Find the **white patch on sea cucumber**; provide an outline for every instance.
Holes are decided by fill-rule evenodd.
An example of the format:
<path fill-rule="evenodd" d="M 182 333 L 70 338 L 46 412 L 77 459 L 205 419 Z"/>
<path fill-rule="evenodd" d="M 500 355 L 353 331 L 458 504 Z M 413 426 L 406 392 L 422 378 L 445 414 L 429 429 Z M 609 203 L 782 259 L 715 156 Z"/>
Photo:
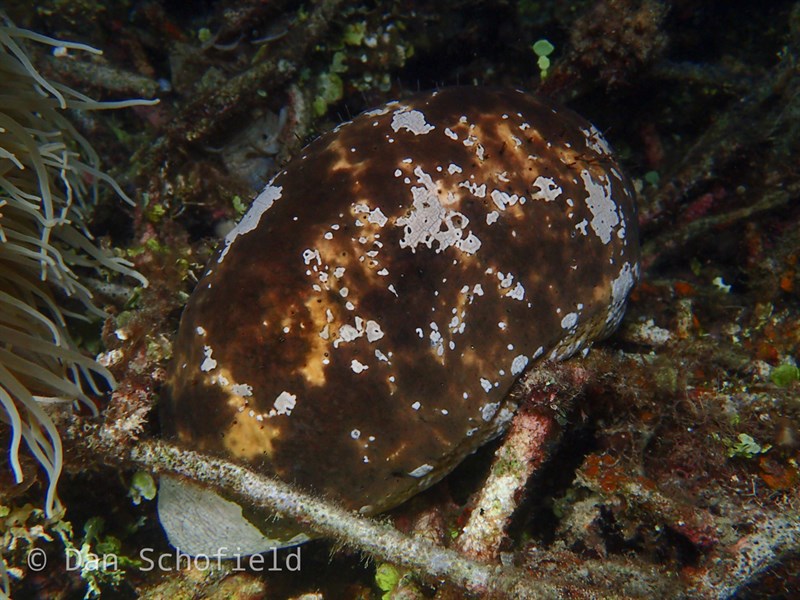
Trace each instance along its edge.
<path fill-rule="evenodd" d="M 253 389 L 251 385 L 247 384 L 234 384 L 231 386 L 231 390 L 234 395 L 245 397 L 251 397 Z"/>
<path fill-rule="evenodd" d="M 623 313 L 623 307 L 628 294 L 634 284 L 637 273 L 627 261 L 622 267 L 618 276 L 611 282 L 612 290 L 612 297 L 606 322 L 608 326 L 615 326 L 621 318 Z"/>
<path fill-rule="evenodd" d="M 196 326 L 196 334 L 201 336 L 205 336 L 207 332 L 206 331 L 202 326 L 198 326 L 197 328 Z"/>
<path fill-rule="evenodd" d="M 505 274 L 501 272 L 497 272 L 497 277 L 500 282 L 499 286 L 503 289 L 510 288 L 513 283 L 514 278 L 511 273 Z"/>
<path fill-rule="evenodd" d="M 321 259 L 319 251 L 317 249 L 311 250 L 312 249 L 307 249 L 303 251 L 303 260 L 305 265 L 310 265 L 312 261 L 316 261 L 319 266 L 321 263 Z"/>
<path fill-rule="evenodd" d="M 481 410 L 481 415 L 483 420 L 489 422 L 496 413 L 499 406 L 499 402 L 497 403 L 489 403 L 483 406 Z"/>
<path fill-rule="evenodd" d="M 384 213 L 382 212 L 380 208 L 376 208 L 371 212 L 370 212 L 367 218 L 368 222 L 376 224 L 380 227 L 384 226 L 388 220 Z"/>
<path fill-rule="evenodd" d="M 471 255 L 476 253 L 479 249 L 481 245 L 481 240 L 470 231 L 466 239 L 460 240 L 456 245 L 459 249 L 466 253 Z"/>
<path fill-rule="evenodd" d="M 397 101 L 392 101 L 386 105 L 381 107 L 364 112 L 363 114 L 367 116 L 381 116 L 386 114 L 400 103 Z"/>
<path fill-rule="evenodd" d="M 438 356 L 443 356 L 444 352 L 443 338 L 441 333 L 438 328 L 438 325 L 434 322 L 430 322 L 431 332 L 429 336 L 431 347 L 436 348 L 436 352 Z"/>
<path fill-rule="evenodd" d="M 494 189 L 490 195 L 494 203 L 500 211 L 504 211 L 509 206 L 514 206 L 521 198 L 515 194 L 511 195 L 500 190 Z"/>
<path fill-rule="evenodd" d="M 356 440 L 360 438 L 361 434 L 360 430 L 356 429 L 353 429 L 350 433 L 351 438 Z"/>
<path fill-rule="evenodd" d="M 437 187 L 430 176 L 418 166 L 413 171 L 421 185 L 412 187 L 413 206 L 409 215 L 396 219 L 396 226 L 404 227 L 404 235 L 400 242 L 400 248 L 410 248 L 415 252 L 420 243 L 432 249 L 435 241 L 439 246 L 434 250 L 438 253 L 450 247 L 454 247 L 468 254 L 473 254 L 480 248 L 481 242 L 474 234 L 470 233 L 465 236 L 465 231 L 470 219 L 461 213 L 444 207 L 439 200 Z"/>
<path fill-rule="evenodd" d="M 523 372 L 529 361 L 527 356 L 520 354 L 513 359 L 511 367 L 511 371 L 512 375 L 516 376 Z"/>
<path fill-rule="evenodd" d="M 277 415 L 290 415 L 296 404 L 296 400 L 297 396 L 286 391 L 282 391 L 275 400 L 273 405 Z"/>
<path fill-rule="evenodd" d="M 574 329 L 577 323 L 578 319 L 578 313 L 572 312 L 563 317 L 561 321 L 561 325 L 563 329 L 570 330 Z"/>
<path fill-rule="evenodd" d="M 436 128 L 432 125 L 428 124 L 423 113 L 417 110 L 410 110 L 404 108 L 394 112 L 391 124 L 392 129 L 397 133 L 400 129 L 404 129 L 416 135 L 426 134 Z"/>
<path fill-rule="evenodd" d="M 451 174 L 460 173 L 463 171 L 461 167 L 453 163 L 450 163 L 448 167 L 448 173 Z"/>
<path fill-rule="evenodd" d="M 587 192 L 586 204 L 593 216 L 591 223 L 592 228 L 603 244 L 608 244 L 611 239 L 611 235 L 615 227 L 621 224 L 616 204 L 611 197 L 611 181 L 607 176 L 599 176 L 599 183 L 595 181 L 587 170 L 583 170 L 580 174 Z M 624 231 L 624 222 L 620 225 Z"/>
<path fill-rule="evenodd" d="M 563 190 L 555 182 L 552 178 L 548 178 L 540 175 L 533 183 L 533 188 L 539 188 L 538 191 L 534 189 L 531 198 L 537 200 L 544 200 L 548 202 L 556 200 Z"/>
<path fill-rule="evenodd" d="M 374 342 L 384 337 L 384 333 L 379 325 L 376 321 L 372 320 L 368 320 L 366 324 L 366 332 L 367 338 L 369 342 Z"/>
<path fill-rule="evenodd" d="M 525 298 L 525 290 L 521 283 L 517 282 L 515 287 L 504 295 L 513 299 L 521 301 Z"/>
<path fill-rule="evenodd" d="M 238 236 L 246 234 L 253 230 L 258 226 L 261 216 L 271 207 L 273 203 L 281 197 L 282 190 L 282 186 L 273 186 L 271 181 L 264 189 L 254 200 L 250 208 L 240 221 L 224 238 L 222 251 L 219 256 L 217 262 L 221 264 L 232 244 Z"/>
<path fill-rule="evenodd" d="M 487 188 L 486 184 L 481 184 L 479 187 L 476 183 L 468 181 L 464 181 L 457 184 L 461 187 L 465 188 L 469 191 L 475 196 L 479 198 L 485 197 Z"/>
<path fill-rule="evenodd" d="M 586 136 L 586 143 L 589 148 L 600 154 L 604 154 L 608 155 L 611 154 L 610 146 L 602 135 L 599 130 L 596 129 L 594 125 L 590 125 L 590 129 L 581 129 L 582 133 Z"/>
<path fill-rule="evenodd" d="M 346 324 L 341 326 L 339 330 L 339 337 L 341 341 L 348 342 L 352 341 L 363 335 L 363 332 L 357 329 L 350 324 Z M 339 345 L 335 343 L 335 348 Z"/>
<path fill-rule="evenodd" d="M 500 215 L 498 211 L 492 211 L 488 213 L 486 217 L 486 221 L 487 225 L 491 225 L 496 222 L 499 218 Z"/>
<path fill-rule="evenodd" d="M 434 467 L 428 464 L 423 464 L 407 474 L 416 478 L 420 478 L 426 475 L 432 471 Z"/>
<path fill-rule="evenodd" d="M 216 368 L 217 364 L 216 360 L 212 358 L 213 351 L 211 347 L 206 344 L 203 348 L 204 355 L 205 357 L 203 361 L 200 366 L 201 372 L 208 372 Z"/>
<path fill-rule="evenodd" d="M 480 383 L 485 392 L 490 392 L 492 388 L 492 385 L 490 381 L 484 378 L 480 378 Z"/>
<path fill-rule="evenodd" d="M 418 411 L 421 407 L 421 404 L 418 400 L 411 405 L 412 410 Z"/>
<path fill-rule="evenodd" d="M 363 364 L 356 359 L 351 360 L 351 368 L 355 374 L 359 374 L 369 368 L 368 366 Z"/>

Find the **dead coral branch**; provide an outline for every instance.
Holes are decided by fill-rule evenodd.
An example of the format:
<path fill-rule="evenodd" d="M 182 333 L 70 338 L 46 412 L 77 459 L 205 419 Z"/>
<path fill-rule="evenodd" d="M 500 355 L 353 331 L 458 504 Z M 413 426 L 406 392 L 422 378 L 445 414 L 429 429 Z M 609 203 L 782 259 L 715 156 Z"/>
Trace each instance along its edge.
<path fill-rule="evenodd" d="M 250 499 L 256 504 L 305 524 L 318 533 L 344 542 L 385 560 L 425 574 L 433 579 L 444 579 L 473 593 L 498 597 L 529 599 L 561 598 L 566 591 L 559 586 L 535 578 L 517 569 L 494 566 L 474 561 L 455 551 L 433 545 L 419 538 L 406 536 L 391 527 L 354 514 L 308 494 L 295 490 L 285 483 L 259 475 L 241 466 L 155 441 L 147 441 L 132 449 L 131 459 L 142 466 L 160 473 L 171 472 L 208 484 L 225 488 Z"/>

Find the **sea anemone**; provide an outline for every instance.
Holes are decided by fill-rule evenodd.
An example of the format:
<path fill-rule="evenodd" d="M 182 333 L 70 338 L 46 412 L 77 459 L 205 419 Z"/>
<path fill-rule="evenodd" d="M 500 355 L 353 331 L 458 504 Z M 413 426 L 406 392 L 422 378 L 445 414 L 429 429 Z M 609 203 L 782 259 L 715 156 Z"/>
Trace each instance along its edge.
<path fill-rule="evenodd" d="M 9 462 L 17 483 L 24 479 L 19 457 L 22 439 L 47 473 L 49 483 L 44 507 L 49 517 L 61 508 L 55 489 L 62 469 L 62 450 L 58 432 L 45 407 L 53 403 L 82 404 L 97 413 L 86 392 L 100 393 L 102 387 L 115 385 L 111 372 L 79 351 L 68 330 L 67 321 L 103 315 L 81 278 L 92 272 L 111 272 L 130 276 L 146 286 L 146 279 L 131 268 L 130 263 L 98 247 L 86 225 L 87 209 L 96 202 L 99 181 L 109 185 L 125 202 L 132 203 L 112 178 L 100 170 L 98 155 L 64 115 L 67 109 L 91 110 L 124 107 L 149 101 L 97 102 L 61 84 L 46 80 L 34 67 L 23 45 L 29 41 L 57 47 L 60 53 L 75 50 L 100 53 L 87 45 L 59 41 L 15 26 L 4 14 L 0 16 L 0 419 L 10 425 Z"/>

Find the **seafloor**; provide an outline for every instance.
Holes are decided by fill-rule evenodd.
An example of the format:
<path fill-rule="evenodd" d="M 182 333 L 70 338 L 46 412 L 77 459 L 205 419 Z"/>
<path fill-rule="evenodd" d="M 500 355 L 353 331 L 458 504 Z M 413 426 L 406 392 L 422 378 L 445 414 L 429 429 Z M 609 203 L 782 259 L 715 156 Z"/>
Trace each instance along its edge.
<path fill-rule="evenodd" d="M 446 0 L 347 2 L 340 0 L 309 2 L 229 0 L 219 2 L 47 0 L 35 3 L 6 0 L 4 9 L 20 27 L 101 48 L 104 56 L 54 57 L 41 48 L 29 48 L 41 73 L 101 100 L 159 97 L 157 106 L 71 116 L 137 206 L 123 207 L 111 193 L 95 208 L 90 225 L 99 240 L 130 258 L 151 283 L 147 289 L 127 289 L 121 280 L 97 290 L 108 320 L 76 333 L 88 352 L 104 354 L 120 384 L 113 396 L 97 398 L 102 426 L 114 433 L 121 448 L 160 434 L 156 404 L 182 308 L 221 234 L 237 220 L 259 188 L 309 140 L 362 110 L 414 92 L 454 84 L 514 87 L 545 95 L 576 110 L 603 131 L 637 188 L 643 271 L 620 330 L 570 365 L 582 372 L 576 398 L 552 399 L 559 427 L 529 482 L 516 490 L 519 507 L 489 554 L 496 564 L 522 571 L 561 597 L 800 598 L 800 202 L 800 2 L 608 0 L 565 2 Z M 44 521 L 39 508 L 46 480 L 15 487 L 5 468 L 2 473 L 0 534 L 14 598 L 79 598 L 99 592 L 106 598 L 461 598 L 467 593 L 452 582 L 360 550 L 357 541 L 317 540 L 303 546 L 301 570 L 290 570 L 283 554 L 277 571 L 221 569 L 146 570 L 138 557 L 142 547 L 169 552 L 151 500 L 133 504 L 128 493 L 136 469 L 112 467 L 66 440 L 61 497 L 68 510 L 60 524 Z M 392 512 L 386 519 L 404 532 L 422 532 L 437 545 L 459 547 L 459 535 L 501 440 L 481 449 L 439 484 Z M 67 522 L 76 548 L 126 557 L 118 569 L 66 570 L 58 528 Z M 36 573 L 25 561 L 31 547 L 45 549 L 48 568 Z"/>

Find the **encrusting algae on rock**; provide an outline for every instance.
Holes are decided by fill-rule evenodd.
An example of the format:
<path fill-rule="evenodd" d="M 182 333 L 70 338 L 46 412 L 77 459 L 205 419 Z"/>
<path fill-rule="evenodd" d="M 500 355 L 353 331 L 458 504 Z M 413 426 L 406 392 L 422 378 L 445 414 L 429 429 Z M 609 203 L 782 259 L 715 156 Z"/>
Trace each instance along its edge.
<path fill-rule="evenodd" d="M 627 296 L 638 276 L 638 239 L 633 190 L 597 129 L 574 113 L 517 91 L 451 87 L 366 112 L 315 141 L 269 183 L 237 227 L 227 236 L 187 305 L 177 338 L 169 395 L 161 413 L 165 432 L 183 446 L 231 459 L 321 494 L 364 514 L 374 514 L 395 506 L 443 477 L 471 452 L 504 429 L 516 408 L 508 390 L 537 358 L 565 359 L 613 330 L 621 318 Z M 172 544 L 190 554 L 215 553 L 225 545 L 231 555 L 259 552 L 308 539 L 298 526 L 249 511 L 243 498 L 229 498 L 176 478 L 162 477 L 158 512 Z"/>

